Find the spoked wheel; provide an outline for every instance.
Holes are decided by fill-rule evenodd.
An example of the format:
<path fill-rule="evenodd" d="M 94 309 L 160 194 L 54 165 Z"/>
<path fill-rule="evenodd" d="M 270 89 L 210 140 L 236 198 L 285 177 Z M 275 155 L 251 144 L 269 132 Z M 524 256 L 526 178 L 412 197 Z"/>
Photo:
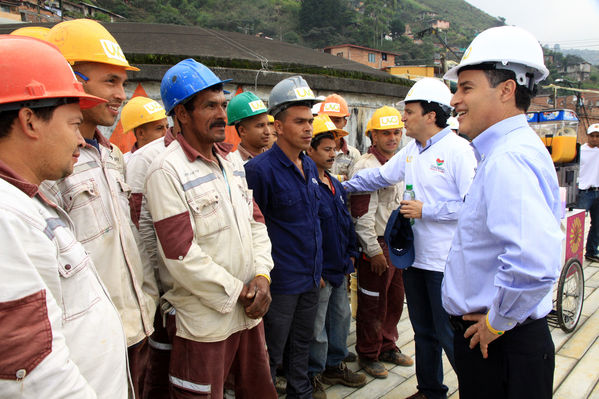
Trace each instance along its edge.
<path fill-rule="evenodd" d="M 563 268 L 558 283 L 556 303 L 556 311 L 559 325 L 562 330 L 568 333 L 572 332 L 575 328 L 579 321 L 582 310 L 584 297 L 584 278 L 582 266 L 578 259 L 570 259 Z"/>

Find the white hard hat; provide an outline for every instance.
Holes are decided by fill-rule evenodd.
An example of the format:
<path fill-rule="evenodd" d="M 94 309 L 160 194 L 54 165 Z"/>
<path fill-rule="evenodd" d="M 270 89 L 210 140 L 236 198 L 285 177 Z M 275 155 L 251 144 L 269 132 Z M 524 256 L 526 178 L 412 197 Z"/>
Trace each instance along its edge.
<path fill-rule="evenodd" d="M 451 90 L 440 80 L 435 78 L 423 78 L 414 84 L 407 94 L 404 100 L 399 103 L 404 104 L 411 101 L 420 101 L 435 102 L 448 107 L 451 107 L 450 103 L 452 98 Z"/>
<path fill-rule="evenodd" d="M 459 130 L 459 122 L 456 117 L 449 117 L 447 120 L 447 124 L 450 129 L 453 130 Z"/>
<path fill-rule="evenodd" d="M 519 27 L 513 26 L 503 26 L 488 29 L 478 35 L 470 44 L 458 65 L 452 68 L 444 75 L 444 79 L 458 81 L 458 73 L 460 69 L 467 66 L 488 63 L 495 64 L 495 69 L 505 69 L 513 71 L 516 75 L 517 84 L 532 88 L 534 83 L 538 83 L 546 78 L 550 71 L 545 67 L 542 48 L 536 38 L 529 32 Z M 528 77 L 533 76 L 532 83 Z"/>
<path fill-rule="evenodd" d="M 587 131 L 587 134 L 590 134 L 594 132 L 599 132 L 599 123 L 595 123 L 595 124 L 590 125 Z"/>

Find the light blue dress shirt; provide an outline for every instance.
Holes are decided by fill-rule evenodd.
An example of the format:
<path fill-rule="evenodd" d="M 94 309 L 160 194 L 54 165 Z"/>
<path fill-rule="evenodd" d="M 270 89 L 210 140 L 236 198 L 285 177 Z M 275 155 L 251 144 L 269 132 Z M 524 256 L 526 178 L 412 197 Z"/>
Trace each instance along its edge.
<path fill-rule="evenodd" d="M 464 315 L 470 313 L 488 313 L 491 326 L 498 330 L 509 330 L 528 318 L 537 319 L 544 317 L 552 308 L 552 288 L 559 274 L 561 266 L 562 234 L 560 227 L 560 203 L 557 177 L 550 155 L 539 138 L 527 124 L 526 117 L 522 114 L 500 121 L 483 132 L 473 140 L 472 145 L 479 162 L 475 177 L 459 214 L 458 225 L 447 261 L 442 290 L 443 306 L 450 315 Z"/>

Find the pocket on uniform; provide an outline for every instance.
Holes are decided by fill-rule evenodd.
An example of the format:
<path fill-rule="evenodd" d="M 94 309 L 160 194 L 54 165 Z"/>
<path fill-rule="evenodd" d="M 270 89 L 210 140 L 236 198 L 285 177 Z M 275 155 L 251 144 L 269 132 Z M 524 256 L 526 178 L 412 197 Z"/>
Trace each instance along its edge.
<path fill-rule="evenodd" d="M 204 192 L 191 192 L 187 198 L 188 204 L 192 212 L 194 220 L 196 226 L 195 233 L 198 237 L 214 234 L 227 228 L 228 227 L 226 221 L 223 206 L 222 199 L 216 190 L 211 190 Z"/>
<path fill-rule="evenodd" d="M 72 320 L 81 316 L 87 312 L 95 304 L 100 301 L 99 284 L 98 278 L 93 267 L 91 259 L 81 244 L 74 240 L 71 234 L 67 231 L 65 227 L 59 227 L 55 232 L 55 238 L 59 245 L 58 267 L 61 280 L 63 317 L 65 321 Z"/>
<path fill-rule="evenodd" d="M 298 206 L 300 199 L 299 194 L 292 192 L 280 192 L 276 193 L 273 199 L 273 205 L 274 211 L 278 218 L 284 221 L 292 221 L 296 220 L 298 211 L 299 211 Z"/>
<path fill-rule="evenodd" d="M 76 239 L 82 243 L 88 242 L 94 239 L 108 231 L 112 228 L 101 197 L 97 184 L 93 178 L 74 185 L 67 191 L 63 193 L 63 200 L 65 205 L 65 209 L 76 225 Z"/>

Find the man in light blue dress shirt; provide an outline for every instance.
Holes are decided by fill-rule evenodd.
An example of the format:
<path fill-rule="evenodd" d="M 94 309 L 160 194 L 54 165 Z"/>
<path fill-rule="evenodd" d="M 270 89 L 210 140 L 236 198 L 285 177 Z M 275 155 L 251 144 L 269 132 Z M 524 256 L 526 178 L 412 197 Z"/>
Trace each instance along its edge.
<path fill-rule="evenodd" d="M 466 51 L 459 65 L 449 71 L 444 78 L 457 81 L 457 90 L 451 103 L 457 113 L 461 132 L 471 138 L 478 164 L 475 177 L 459 214 L 457 229 L 447 261 L 442 291 L 444 309 L 449 313 L 454 331 L 454 352 L 461 399 L 480 398 L 551 398 L 554 364 L 554 347 L 545 317 L 552 307 L 552 288 L 559 274 L 561 257 L 560 204 L 556 173 L 549 154 L 535 133 L 528 125 L 524 115 L 536 90 L 534 86 L 548 75 L 540 45 L 531 34 L 518 27 L 505 26 L 490 29 L 477 36 Z"/>

